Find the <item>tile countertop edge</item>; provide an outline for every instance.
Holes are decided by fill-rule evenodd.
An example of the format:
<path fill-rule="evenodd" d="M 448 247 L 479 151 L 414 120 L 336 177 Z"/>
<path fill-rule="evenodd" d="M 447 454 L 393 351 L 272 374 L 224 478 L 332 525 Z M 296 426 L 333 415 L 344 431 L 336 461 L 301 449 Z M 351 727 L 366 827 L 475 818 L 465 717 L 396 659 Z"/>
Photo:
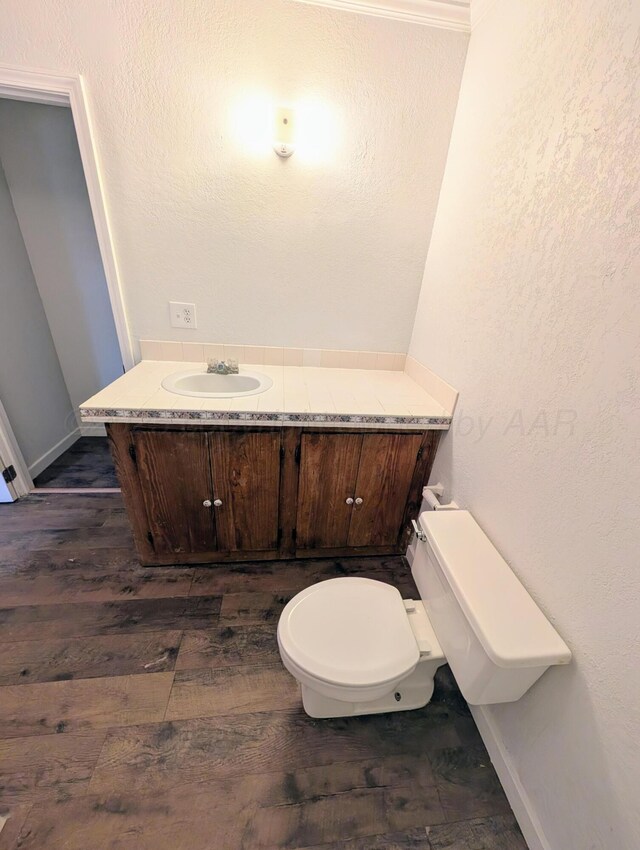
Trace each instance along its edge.
<path fill-rule="evenodd" d="M 224 398 L 218 406 L 213 398 L 202 399 L 202 405 L 179 401 L 180 397 L 165 390 L 162 385 L 164 378 L 188 365 L 197 370 L 206 368 L 204 363 L 186 363 L 143 361 L 80 406 L 81 421 L 86 422 L 109 422 L 159 424 L 202 423 L 291 426 L 310 424 L 315 426 L 431 429 L 448 430 L 453 416 L 406 373 L 384 371 L 297 367 L 256 367 L 272 378 L 272 387 L 259 396 L 260 405 L 246 405 L 246 399 L 238 399 L 238 405 Z M 247 363 L 245 368 L 255 368 Z"/>
<path fill-rule="evenodd" d="M 431 430 L 448 430 L 451 423 L 451 416 L 423 417 L 419 416 L 348 414 L 285 413 L 212 411 L 191 411 L 136 409 L 110 409 L 81 407 L 81 421 L 86 422 L 108 422 L 158 424 L 182 424 L 186 422 L 229 424 L 252 424 L 275 425 L 283 427 L 310 424 L 327 426 L 361 426 L 423 428 Z"/>

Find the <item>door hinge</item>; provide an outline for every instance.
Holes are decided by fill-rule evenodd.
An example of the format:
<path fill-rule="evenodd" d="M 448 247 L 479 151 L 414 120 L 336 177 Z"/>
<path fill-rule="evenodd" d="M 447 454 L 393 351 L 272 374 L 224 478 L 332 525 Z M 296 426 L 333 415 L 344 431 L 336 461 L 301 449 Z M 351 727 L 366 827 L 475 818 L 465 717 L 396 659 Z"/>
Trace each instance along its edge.
<path fill-rule="evenodd" d="M 297 530 L 298 529 L 294 528 L 292 530 L 292 540 L 295 542 L 297 539 Z"/>
<path fill-rule="evenodd" d="M 128 449 L 130 457 L 135 466 L 136 464 L 137 466 L 137 462 L 135 446 L 132 444 L 130 444 Z"/>
<path fill-rule="evenodd" d="M 299 443 L 296 447 L 294 456 L 295 458 L 295 462 L 299 464 L 300 463 L 301 455 L 301 447 Z"/>
<path fill-rule="evenodd" d="M 421 459 L 423 455 L 424 449 L 423 447 L 420 447 L 417 453 L 417 458 L 415 459 L 419 460 Z"/>
<path fill-rule="evenodd" d="M 283 460 L 284 460 L 285 456 L 285 451 L 284 446 L 281 445 L 280 448 L 280 459 Z"/>
<path fill-rule="evenodd" d="M 283 529 L 280 527 L 279 529 L 278 527 L 277 540 L 277 548 L 279 548 L 281 544 L 282 540 L 283 533 Z"/>
<path fill-rule="evenodd" d="M 147 534 L 147 538 L 149 543 L 153 546 L 154 540 L 153 535 L 151 531 L 148 531 Z"/>
<path fill-rule="evenodd" d="M 6 483 L 10 483 L 16 479 L 17 475 L 16 471 L 13 465 L 10 465 L 2 471 L 2 477 Z"/>

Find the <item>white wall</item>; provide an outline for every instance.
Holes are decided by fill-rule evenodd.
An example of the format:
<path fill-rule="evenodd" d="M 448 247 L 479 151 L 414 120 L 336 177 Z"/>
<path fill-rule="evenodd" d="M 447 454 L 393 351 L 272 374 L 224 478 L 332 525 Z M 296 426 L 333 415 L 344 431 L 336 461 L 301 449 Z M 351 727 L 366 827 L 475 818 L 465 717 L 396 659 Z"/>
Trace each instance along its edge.
<path fill-rule="evenodd" d="M 121 375 L 123 367 L 71 113 L 68 108 L 0 99 L 0 157 L 24 241 L 46 314 L 71 400 L 74 408 Z"/>
<path fill-rule="evenodd" d="M 91 3 L 80 0 L 5 0 L 0 18 L 0 54 L 5 63 L 83 74 L 92 108 L 114 238 L 134 338 L 325 348 L 406 351 L 443 171 L 468 38 L 464 34 L 279 0 L 179 0 Z M 245 145 L 257 137 L 245 124 L 260 115 L 264 98 L 280 103 L 321 104 L 329 119 L 289 161 L 280 160 L 267 143 L 252 153 Z M 168 300 L 195 301 L 199 317 L 196 332 L 169 328 Z M 304 129 L 304 115 L 298 112 L 298 129 Z"/>
<path fill-rule="evenodd" d="M 550 671 L 519 703 L 489 710 L 551 850 L 636 850 L 640 845 L 640 670 L 637 657 L 640 634 L 639 600 L 640 430 L 640 157 L 640 5 L 630 0 L 498 0 L 472 35 L 441 197 L 429 253 L 410 353 L 461 391 L 454 430 L 443 441 L 433 475 L 461 505 L 470 509 L 575 652 L 574 664 Z M 558 410 L 575 412 L 575 426 L 555 425 Z M 559 413 L 566 423 L 574 414 Z"/>
<path fill-rule="evenodd" d="M 0 397 L 26 463 L 30 467 L 62 440 L 76 430 L 77 425 L 73 409 L 56 354 L 44 311 L 12 204 L 4 173 L 0 167 L 0 292 L 1 298 L 0 321 Z"/>

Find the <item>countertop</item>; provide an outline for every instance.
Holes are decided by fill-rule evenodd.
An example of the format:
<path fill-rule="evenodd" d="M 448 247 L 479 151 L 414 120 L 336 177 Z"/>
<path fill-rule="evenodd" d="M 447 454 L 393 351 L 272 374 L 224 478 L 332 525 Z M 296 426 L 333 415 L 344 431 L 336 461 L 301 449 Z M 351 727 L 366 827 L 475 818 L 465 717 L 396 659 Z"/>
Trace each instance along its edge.
<path fill-rule="evenodd" d="M 181 424 L 191 421 L 224 424 L 254 424 L 292 426 L 302 424 L 349 427 L 449 429 L 451 415 L 404 372 L 295 366 L 275 366 L 242 364 L 240 368 L 267 374 L 273 381 L 272 387 L 259 395 L 231 398 L 202 398 L 177 395 L 162 388 L 161 381 L 170 374 L 191 369 L 207 369 L 204 363 L 144 360 L 79 407 L 83 422 L 131 422 Z"/>

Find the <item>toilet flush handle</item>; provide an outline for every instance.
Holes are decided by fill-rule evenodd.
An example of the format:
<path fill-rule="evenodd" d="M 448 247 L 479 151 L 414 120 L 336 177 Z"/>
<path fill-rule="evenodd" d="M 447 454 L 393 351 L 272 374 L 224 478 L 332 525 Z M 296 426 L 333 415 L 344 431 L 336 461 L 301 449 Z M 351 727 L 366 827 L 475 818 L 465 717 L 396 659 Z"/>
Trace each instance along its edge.
<path fill-rule="evenodd" d="M 422 542 L 426 542 L 427 536 L 421 526 L 417 523 L 415 519 L 412 519 L 411 521 L 415 535 L 418 540 Z"/>

